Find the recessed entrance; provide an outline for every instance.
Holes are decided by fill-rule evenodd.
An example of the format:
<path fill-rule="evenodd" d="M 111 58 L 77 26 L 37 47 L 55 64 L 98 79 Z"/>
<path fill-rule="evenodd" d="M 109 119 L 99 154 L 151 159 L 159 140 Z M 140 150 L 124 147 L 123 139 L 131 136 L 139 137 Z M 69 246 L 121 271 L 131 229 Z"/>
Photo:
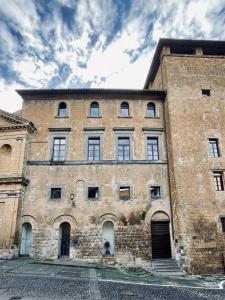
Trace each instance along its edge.
<path fill-rule="evenodd" d="M 112 221 L 105 221 L 103 225 L 102 240 L 103 256 L 113 256 L 114 254 L 114 225 Z"/>
<path fill-rule="evenodd" d="M 29 256 L 30 254 L 31 241 L 32 235 L 32 227 L 30 223 L 27 222 L 22 225 L 22 232 L 21 243 L 20 252 L 20 256 Z"/>
<path fill-rule="evenodd" d="M 153 216 L 151 223 L 151 228 L 152 248 L 152 257 L 153 259 L 166 258 L 171 258 L 171 248 L 170 239 L 169 218 L 166 214 L 162 212 L 159 212 L 154 215 Z"/>
<path fill-rule="evenodd" d="M 64 222 L 60 224 L 59 235 L 59 256 L 62 257 L 69 257 L 70 247 L 70 233 L 71 227 L 69 223 L 68 222 Z"/>

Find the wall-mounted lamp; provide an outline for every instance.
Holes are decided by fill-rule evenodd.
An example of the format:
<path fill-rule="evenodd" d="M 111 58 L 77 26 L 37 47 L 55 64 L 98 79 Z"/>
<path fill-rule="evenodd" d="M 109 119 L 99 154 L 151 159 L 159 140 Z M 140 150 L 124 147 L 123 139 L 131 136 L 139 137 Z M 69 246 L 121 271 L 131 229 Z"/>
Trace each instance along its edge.
<path fill-rule="evenodd" d="M 75 194 L 74 193 L 70 193 L 70 199 L 72 202 L 75 198 Z"/>

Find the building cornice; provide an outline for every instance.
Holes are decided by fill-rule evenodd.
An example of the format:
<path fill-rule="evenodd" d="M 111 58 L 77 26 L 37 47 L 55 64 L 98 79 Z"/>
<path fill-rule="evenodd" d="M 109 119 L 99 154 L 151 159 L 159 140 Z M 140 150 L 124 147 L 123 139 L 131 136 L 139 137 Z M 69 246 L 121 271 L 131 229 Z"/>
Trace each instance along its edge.
<path fill-rule="evenodd" d="M 29 180 L 26 178 L 22 176 L 18 176 L 14 177 L 0 177 L 0 184 L 21 184 L 25 186 L 27 186 L 29 184 Z"/>
<path fill-rule="evenodd" d="M 147 90 L 139 89 L 100 89 L 94 88 L 96 89 L 47 89 L 25 90 L 17 90 L 17 93 L 25 100 L 52 100 L 66 98 L 73 98 L 74 100 L 79 99 L 85 98 L 90 99 L 98 98 L 111 99 L 120 98 L 125 99 L 123 98 L 136 99 L 138 98 L 143 99 L 148 99 L 152 98 L 157 99 L 164 100 L 166 94 L 165 90 L 151 90 L 145 89 Z"/>

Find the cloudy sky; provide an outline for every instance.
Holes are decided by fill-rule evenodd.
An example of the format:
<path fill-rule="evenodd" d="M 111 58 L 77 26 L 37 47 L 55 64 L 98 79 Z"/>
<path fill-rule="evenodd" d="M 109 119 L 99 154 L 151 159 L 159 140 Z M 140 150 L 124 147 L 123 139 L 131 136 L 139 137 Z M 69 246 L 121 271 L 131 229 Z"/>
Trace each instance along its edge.
<path fill-rule="evenodd" d="M 6 0 L 0 0 L 0 108 L 12 112 L 18 110 L 21 106 L 21 99 L 13 90 L 24 88 L 94 88 L 143 88 L 145 80 L 157 42 L 160 37 L 206 39 L 214 39 L 225 40 L 225 0 Z"/>

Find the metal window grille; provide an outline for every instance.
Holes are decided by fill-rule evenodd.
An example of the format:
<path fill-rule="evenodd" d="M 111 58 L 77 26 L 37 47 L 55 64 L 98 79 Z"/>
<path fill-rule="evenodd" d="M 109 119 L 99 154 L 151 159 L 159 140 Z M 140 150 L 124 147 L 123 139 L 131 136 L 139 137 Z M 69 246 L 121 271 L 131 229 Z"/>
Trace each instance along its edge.
<path fill-rule="evenodd" d="M 89 138 L 88 141 L 88 160 L 100 160 L 100 138 Z"/>
<path fill-rule="evenodd" d="M 118 142 L 117 157 L 118 160 L 130 160 L 130 141 L 129 137 L 120 137 L 122 138 L 118 138 Z"/>
<path fill-rule="evenodd" d="M 218 140 L 217 139 L 209 139 L 210 151 L 210 157 L 219 157 L 219 156 Z"/>
<path fill-rule="evenodd" d="M 159 155 L 158 142 L 158 138 L 147 138 L 147 154 L 148 160 L 159 160 Z"/>
<path fill-rule="evenodd" d="M 54 138 L 53 147 L 53 151 L 52 160 L 55 161 L 63 161 L 65 160 L 66 146 L 66 139 L 64 138 Z"/>
<path fill-rule="evenodd" d="M 217 172 L 219 173 L 214 173 L 214 180 L 215 190 L 218 191 L 223 191 L 224 189 L 223 179 L 223 175 L 222 172 Z"/>

